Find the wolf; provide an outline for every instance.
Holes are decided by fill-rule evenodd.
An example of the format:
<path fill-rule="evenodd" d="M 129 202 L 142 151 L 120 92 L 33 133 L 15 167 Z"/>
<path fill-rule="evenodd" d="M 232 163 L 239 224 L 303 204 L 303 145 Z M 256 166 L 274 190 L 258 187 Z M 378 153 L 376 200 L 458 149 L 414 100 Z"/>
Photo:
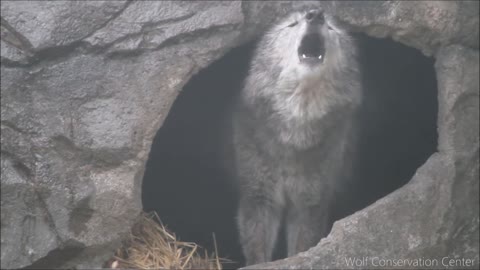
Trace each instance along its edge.
<path fill-rule="evenodd" d="M 231 113 L 231 142 L 232 154 L 231 169 L 239 194 L 237 220 L 240 241 L 247 265 L 271 261 L 281 225 L 284 221 L 288 256 L 294 255 L 315 245 L 327 234 L 332 207 L 341 191 L 352 177 L 352 165 L 355 148 L 356 123 L 355 116 L 362 100 L 362 89 L 357 59 L 357 51 L 354 39 L 328 14 L 318 8 L 291 14 L 269 29 L 260 39 L 253 53 L 248 73 Z"/>

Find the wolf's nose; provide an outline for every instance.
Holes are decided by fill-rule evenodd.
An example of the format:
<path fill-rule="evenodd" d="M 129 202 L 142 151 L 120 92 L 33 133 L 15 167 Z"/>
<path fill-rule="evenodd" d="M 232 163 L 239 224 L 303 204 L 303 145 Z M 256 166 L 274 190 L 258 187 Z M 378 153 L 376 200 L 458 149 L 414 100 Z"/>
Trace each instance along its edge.
<path fill-rule="evenodd" d="M 305 18 L 306 19 L 308 23 L 314 23 L 323 24 L 324 22 L 324 15 L 322 10 L 314 9 L 316 10 L 311 10 L 306 13 Z"/>

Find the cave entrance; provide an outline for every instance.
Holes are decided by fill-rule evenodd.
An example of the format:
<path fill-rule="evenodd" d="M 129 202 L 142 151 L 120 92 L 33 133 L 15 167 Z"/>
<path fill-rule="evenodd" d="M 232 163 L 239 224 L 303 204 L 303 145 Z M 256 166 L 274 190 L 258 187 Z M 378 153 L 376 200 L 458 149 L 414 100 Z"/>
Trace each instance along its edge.
<path fill-rule="evenodd" d="M 243 260 L 236 232 L 235 214 L 236 204 L 235 194 L 221 166 L 222 158 L 220 154 L 220 137 L 222 119 L 235 93 L 240 90 L 241 83 L 247 72 L 249 56 L 253 48 L 253 42 L 233 49 L 220 59 L 201 71 L 190 80 L 179 94 L 162 126 L 154 139 L 143 181 L 142 196 L 144 212 L 156 211 L 162 222 L 182 241 L 194 242 L 212 253 L 215 249 L 213 238 L 214 233 L 220 257 L 229 259 L 240 264 L 230 263 L 227 267 L 239 267 Z"/>
<path fill-rule="evenodd" d="M 143 182 L 142 193 L 143 207 L 146 212 L 156 211 L 164 224 L 181 240 L 194 242 L 213 252 L 214 246 L 212 234 L 215 233 L 219 256 L 228 258 L 238 263 L 226 265 L 227 268 L 242 266 L 244 262 L 237 236 L 235 219 L 236 205 L 236 196 L 220 166 L 222 159 L 219 146 L 221 119 L 246 75 L 249 57 L 255 45 L 251 43 L 232 50 L 220 59 L 201 71 L 190 80 L 176 99 L 164 123 L 154 139 Z M 334 220 L 344 217 L 363 208 L 407 183 L 416 171 L 437 148 L 437 89 L 433 58 L 426 57 L 418 51 L 388 39 L 376 39 L 358 33 L 365 87 L 365 103 L 361 116 L 362 125 L 357 181 L 346 198 L 334 211 Z M 284 257 L 284 239 L 280 239 L 275 258 Z"/>
<path fill-rule="evenodd" d="M 364 84 L 364 101 L 361 113 L 361 127 L 356 171 L 357 177 L 344 206 L 338 208 L 335 219 L 341 218 L 365 207 L 406 184 L 413 176 L 416 171 L 437 149 L 437 116 L 438 110 L 436 73 L 434 67 L 434 58 L 423 55 L 420 51 L 389 39 L 378 39 L 369 37 L 364 34 L 358 34 L 360 60 Z"/>

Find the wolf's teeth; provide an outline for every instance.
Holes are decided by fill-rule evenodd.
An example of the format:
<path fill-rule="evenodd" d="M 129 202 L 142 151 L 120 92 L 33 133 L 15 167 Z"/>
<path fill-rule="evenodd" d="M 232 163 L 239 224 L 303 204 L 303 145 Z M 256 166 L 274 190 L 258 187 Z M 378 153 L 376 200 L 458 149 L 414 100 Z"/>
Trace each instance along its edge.
<path fill-rule="evenodd" d="M 306 55 L 304 54 L 302 54 L 302 58 L 306 58 Z"/>
<path fill-rule="evenodd" d="M 322 55 L 320 55 L 319 54 L 318 59 L 322 59 Z"/>

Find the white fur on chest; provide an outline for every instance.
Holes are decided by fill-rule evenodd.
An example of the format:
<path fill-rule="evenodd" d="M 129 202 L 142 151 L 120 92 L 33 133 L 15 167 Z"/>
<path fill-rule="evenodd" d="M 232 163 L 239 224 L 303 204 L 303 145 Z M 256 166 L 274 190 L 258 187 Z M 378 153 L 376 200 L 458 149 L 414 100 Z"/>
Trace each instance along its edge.
<path fill-rule="evenodd" d="M 320 81 L 318 77 L 307 77 L 300 80 L 282 80 L 277 85 L 276 93 L 273 97 L 273 109 L 279 116 L 282 126 L 279 130 L 279 137 L 281 142 L 287 144 L 292 144 L 303 148 L 312 144 L 318 141 L 317 127 L 315 125 L 330 111 L 330 102 L 329 92 Z"/>
<path fill-rule="evenodd" d="M 328 109 L 329 92 L 318 76 L 307 76 L 300 79 L 294 77 L 301 76 L 298 74 L 291 74 L 290 70 L 289 79 L 284 79 L 280 78 L 279 82 L 276 86 L 274 98 L 274 110 L 280 114 L 287 121 L 297 121 L 300 123 L 304 123 L 316 119 L 318 119 L 325 115 Z M 282 74 L 281 77 L 287 75 Z"/>

